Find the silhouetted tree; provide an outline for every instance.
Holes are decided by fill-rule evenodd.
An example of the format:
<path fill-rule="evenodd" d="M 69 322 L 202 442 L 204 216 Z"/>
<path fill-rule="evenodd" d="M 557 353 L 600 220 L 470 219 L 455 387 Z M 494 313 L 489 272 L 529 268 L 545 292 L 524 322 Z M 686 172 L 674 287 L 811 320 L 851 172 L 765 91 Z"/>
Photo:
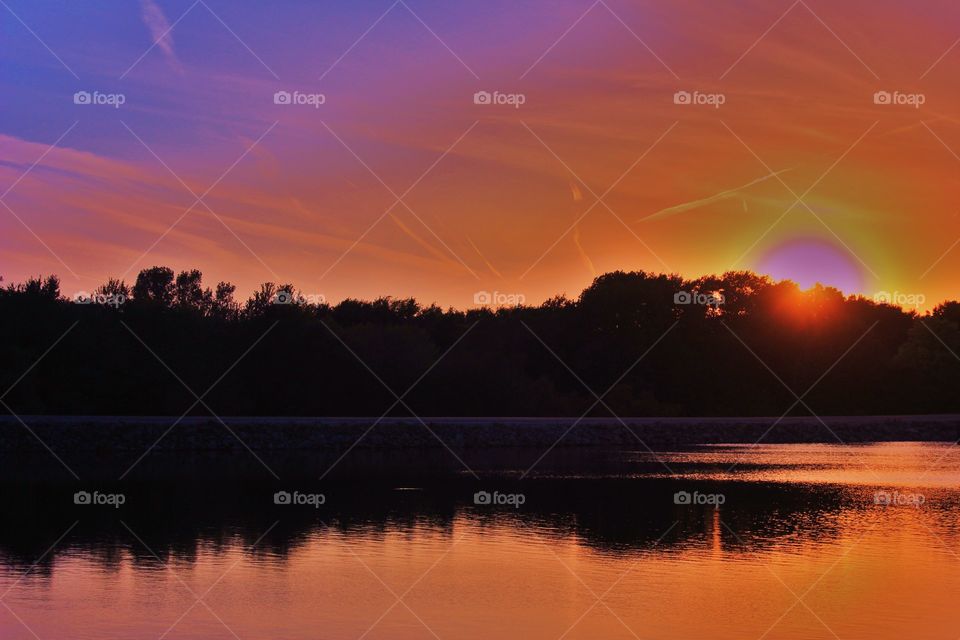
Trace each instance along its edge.
<path fill-rule="evenodd" d="M 30 278 L 21 285 L 9 285 L 7 290 L 13 293 L 22 293 L 28 296 L 50 300 L 57 300 L 60 296 L 60 279 L 56 276 L 52 275 L 45 278 L 41 276 L 36 278 Z"/>
<path fill-rule="evenodd" d="M 198 269 L 183 271 L 178 274 L 175 281 L 173 291 L 173 305 L 185 309 L 191 309 L 205 315 L 211 310 L 212 306 L 213 295 L 210 289 L 202 289 L 202 274 Z"/>
<path fill-rule="evenodd" d="M 236 318 L 239 312 L 239 304 L 235 302 L 234 297 L 236 286 L 230 283 L 221 281 L 217 285 L 214 295 L 211 307 L 211 313 L 215 316 L 224 319 L 232 320 Z"/>
<path fill-rule="evenodd" d="M 233 284 L 220 281 L 213 291 L 203 286 L 202 272 L 155 266 L 140 272 L 133 287 L 111 278 L 81 305 L 63 298 L 55 275 L 0 287 L 0 332 L 11 339 L 0 341 L 0 387 L 6 388 L 28 371 L 5 400 L 18 413 L 180 414 L 194 401 L 177 378 L 199 391 L 217 383 L 205 402 L 222 414 L 379 415 L 395 404 L 393 414 L 409 414 L 394 398 L 418 382 L 403 401 L 420 415 L 581 415 L 593 405 L 592 415 L 777 415 L 795 403 L 794 391 L 818 414 L 960 412 L 960 302 L 947 301 L 923 315 L 819 285 L 803 292 L 793 283 L 741 271 L 686 280 L 678 275 L 618 271 L 600 276 L 574 300 L 558 295 L 540 305 L 463 311 L 422 305 L 412 298 L 346 299 L 333 306 L 303 296 L 290 284 L 263 283 L 246 302 L 237 302 Z M 177 373 L 176 378 L 145 349 L 137 337 Z M 63 335 L 63 341 L 38 363 L 36 359 Z M 592 394 L 605 394 L 602 405 Z"/>
<path fill-rule="evenodd" d="M 95 293 L 104 296 L 114 296 L 121 298 L 125 301 L 129 301 L 131 297 L 131 292 L 129 286 L 122 280 L 110 278 L 107 282 L 96 289 Z"/>
<path fill-rule="evenodd" d="M 145 270 L 139 273 L 133 289 L 133 297 L 138 302 L 148 302 L 167 307 L 172 304 L 174 297 L 174 273 L 171 268 L 156 266 Z"/>

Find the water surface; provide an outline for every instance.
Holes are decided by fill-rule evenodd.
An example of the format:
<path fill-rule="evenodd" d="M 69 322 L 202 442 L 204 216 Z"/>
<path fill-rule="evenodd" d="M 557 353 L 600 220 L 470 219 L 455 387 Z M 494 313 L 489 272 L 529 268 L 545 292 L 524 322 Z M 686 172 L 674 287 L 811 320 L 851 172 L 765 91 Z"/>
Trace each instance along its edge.
<path fill-rule="evenodd" d="M 17 488 L 0 541 L 0 639 L 257 638 L 283 639 L 544 638 L 957 638 L 960 629 L 960 459 L 950 445 L 887 443 L 855 446 L 812 445 L 714 446 L 652 456 L 638 452 L 622 457 L 611 472 L 564 474 L 549 471 L 520 480 L 521 464 L 515 471 L 406 484 L 354 480 L 302 488 L 324 492 L 324 506 L 273 505 L 273 487 L 256 481 L 189 481 L 126 486 L 127 502 L 120 508 L 69 505 L 62 486 Z M 473 504 L 477 491 L 524 496 L 520 507 Z M 692 502 L 722 495 L 722 505 L 675 503 L 677 492 L 690 494 Z"/>

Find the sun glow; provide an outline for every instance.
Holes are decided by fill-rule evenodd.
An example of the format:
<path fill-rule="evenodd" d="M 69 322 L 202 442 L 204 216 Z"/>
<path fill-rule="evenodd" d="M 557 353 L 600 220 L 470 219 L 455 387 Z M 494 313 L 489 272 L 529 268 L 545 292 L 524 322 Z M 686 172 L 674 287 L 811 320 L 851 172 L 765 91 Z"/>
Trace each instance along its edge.
<path fill-rule="evenodd" d="M 846 294 L 864 293 L 866 284 L 863 270 L 853 255 L 845 248 L 818 238 L 794 238 L 772 248 L 759 258 L 755 267 L 758 272 L 767 274 L 776 280 L 792 280 L 804 291 L 810 291 L 818 284 L 839 289 Z"/>

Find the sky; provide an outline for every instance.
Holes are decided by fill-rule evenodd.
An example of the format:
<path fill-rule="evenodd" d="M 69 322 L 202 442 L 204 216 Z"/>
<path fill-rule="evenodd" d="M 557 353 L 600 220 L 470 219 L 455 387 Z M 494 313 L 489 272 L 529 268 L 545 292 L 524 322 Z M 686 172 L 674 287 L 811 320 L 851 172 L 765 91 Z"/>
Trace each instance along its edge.
<path fill-rule="evenodd" d="M 397 0 L 344 2 L 187 0 L 89 1 L 0 0 L 0 274 L 8 281 L 56 273 L 66 294 L 91 290 L 112 276 L 132 282 L 140 269 L 156 265 L 203 270 L 207 284 L 230 280 L 244 298 L 262 281 L 290 282 L 305 294 L 336 300 L 390 295 L 466 309 L 484 298 L 538 303 L 559 293 L 574 297 L 599 274 L 618 269 L 701 275 L 748 268 L 809 286 L 819 281 L 853 294 L 897 296 L 923 309 L 960 296 L 955 275 L 960 267 L 960 101 L 960 7 L 954 3 L 780 1 L 696 2 L 557 1 L 546 2 Z"/>

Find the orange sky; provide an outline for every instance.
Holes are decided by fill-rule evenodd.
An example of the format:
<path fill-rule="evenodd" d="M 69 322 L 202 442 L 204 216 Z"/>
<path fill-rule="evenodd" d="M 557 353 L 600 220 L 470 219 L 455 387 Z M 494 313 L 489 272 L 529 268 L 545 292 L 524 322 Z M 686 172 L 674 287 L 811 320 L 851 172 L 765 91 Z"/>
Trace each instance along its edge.
<path fill-rule="evenodd" d="M 960 123 L 955 112 L 960 92 L 953 81 L 960 66 L 960 7 L 932 2 L 921 11 L 909 3 L 738 2 L 733 5 L 563 2 L 549 8 L 430 3 L 388 6 L 365 2 L 351 9 L 308 8 L 280 14 L 225 5 L 191 11 L 144 58 L 156 25 L 136 8 L 112 16 L 47 14 L 24 3 L 11 5 L 47 47 L 17 21 L 5 26 L 13 44 L 3 52 L 0 158 L 0 208 L 0 274 L 13 282 L 35 274 L 58 273 L 68 294 L 155 264 L 202 269 L 211 285 L 221 278 L 236 282 L 242 297 L 264 280 L 286 281 L 329 300 L 394 294 L 466 308 L 480 290 L 519 294 L 535 304 L 556 293 L 577 294 L 595 275 L 614 269 L 669 271 L 689 276 L 776 264 L 783 247 L 808 244 L 821 249 L 773 275 L 801 280 L 812 278 L 872 296 L 881 291 L 923 296 L 922 309 L 960 294 L 953 276 L 960 265 Z M 124 93 L 122 107 L 73 104 L 73 93 L 80 90 Z M 276 90 L 325 94 L 321 106 L 273 104 Z M 524 94 L 523 105 L 474 104 L 474 91 Z M 676 91 L 722 94 L 723 105 L 674 104 Z M 922 96 L 922 106 L 874 104 L 876 91 Z M 150 1 L 170 26 L 191 5 Z M 841 268 L 815 270 L 825 250 Z"/>

